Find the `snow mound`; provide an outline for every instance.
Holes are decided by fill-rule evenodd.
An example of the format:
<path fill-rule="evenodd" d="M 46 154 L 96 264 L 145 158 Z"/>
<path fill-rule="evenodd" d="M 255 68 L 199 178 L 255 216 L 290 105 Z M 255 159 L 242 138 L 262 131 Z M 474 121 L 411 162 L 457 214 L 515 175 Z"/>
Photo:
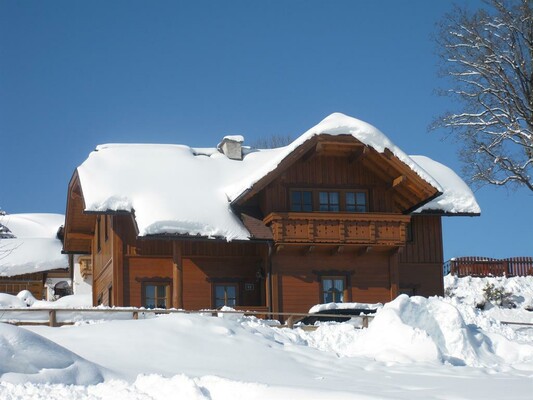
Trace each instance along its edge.
<path fill-rule="evenodd" d="M 29 381 L 36 383 L 50 383 L 79 384 L 83 385 L 100 383 L 104 379 L 100 367 L 80 357 L 59 345 L 39 335 L 18 327 L 5 324 L 0 324 L 0 374 L 0 380 L 20 385 Z"/>
<path fill-rule="evenodd" d="M 510 341 L 500 334 L 483 332 L 477 326 L 466 324 L 461 313 L 455 306 L 440 298 L 409 297 L 402 295 L 378 311 L 368 329 L 359 331 L 347 323 L 341 326 L 326 324 L 313 333 L 309 333 L 306 339 L 310 345 L 324 351 L 334 351 L 341 356 L 363 356 L 387 363 L 444 363 L 458 366 L 489 367 L 522 363 L 533 360 L 533 346 Z"/>
<path fill-rule="evenodd" d="M 309 313 L 317 313 L 323 311 L 331 310 L 350 309 L 371 310 L 375 310 L 383 307 L 383 303 L 368 304 L 370 303 L 358 303 L 354 302 L 348 303 L 340 303 L 330 302 L 332 303 L 318 304 L 312 307 L 309 311 Z"/>
<path fill-rule="evenodd" d="M 20 298 L 19 297 L 4 293 L 0 293 L 0 307 L 5 308 L 23 308 L 27 307 L 27 304 Z"/>

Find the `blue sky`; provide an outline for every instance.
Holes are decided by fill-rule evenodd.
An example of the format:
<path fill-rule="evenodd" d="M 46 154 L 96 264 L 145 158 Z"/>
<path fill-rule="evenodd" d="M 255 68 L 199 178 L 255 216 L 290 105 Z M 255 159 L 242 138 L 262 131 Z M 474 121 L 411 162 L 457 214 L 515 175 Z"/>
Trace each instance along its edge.
<path fill-rule="evenodd" d="M 339 111 L 374 124 L 409 154 L 424 154 L 461 172 L 457 154 L 460 144 L 445 138 L 445 132 L 426 132 L 433 118 L 456 105 L 433 92 L 446 83 L 437 76 L 437 58 L 431 36 L 436 30 L 435 24 L 453 5 L 447 1 L 125 1 L 0 1 L 0 155 L 3 167 L 0 189 L 0 206 L 9 213 L 32 212 L 65 212 L 67 186 L 72 173 L 97 144 L 116 142 L 181 143 L 201 147 L 213 147 L 226 134 L 243 134 L 248 142 L 274 134 L 297 136 L 334 111 Z M 483 216 L 444 218 L 444 257 L 475 255 L 498 257 L 533 255 L 533 215 L 531 208 L 533 193 L 523 190 L 514 191 L 486 186 L 476 191 Z"/>

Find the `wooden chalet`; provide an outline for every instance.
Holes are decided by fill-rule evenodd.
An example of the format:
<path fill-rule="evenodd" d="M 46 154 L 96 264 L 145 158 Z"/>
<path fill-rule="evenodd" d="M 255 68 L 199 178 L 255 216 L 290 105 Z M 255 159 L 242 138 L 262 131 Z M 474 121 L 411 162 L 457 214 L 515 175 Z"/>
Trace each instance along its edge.
<path fill-rule="evenodd" d="M 409 157 L 373 126 L 341 114 L 333 114 L 283 149 L 259 150 L 244 147 L 240 137 L 226 137 L 217 149 L 201 149 L 172 145 L 100 145 L 74 173 L 68 188 L 64 248 L 67 253 L 86 255 L 92 266 L 94 304 L 194 309 L 215 308 L 227 305 L 236 308 L 276 312 L 306 312 L 313 304 L 331 302 L 388 302 L 402 292 L 426 296 L 443 293 L 442 271 L 443 255 L 441 219 L 442 215 L 478 215 L 479 209 L 471 191 L 450 169 L 425 157 Z M 449 174 L 458 185 L 442 186 L 430 171 Z"/>

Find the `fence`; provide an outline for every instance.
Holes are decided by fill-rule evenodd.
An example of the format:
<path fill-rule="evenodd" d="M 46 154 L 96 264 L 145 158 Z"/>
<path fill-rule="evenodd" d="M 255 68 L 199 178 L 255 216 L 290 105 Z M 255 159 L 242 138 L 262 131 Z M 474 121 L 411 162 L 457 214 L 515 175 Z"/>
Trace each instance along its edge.
<path fill-rule="evenodd" d="M 260 311 L 220 310 L 200 310 L 196 311 L 172 309 L 155 309 L 133 308 L 128 307 L 122 308 L 115 308 L 96 308 L 78 309 L 56 308 L 0 308 L 0 321 L 16 325 L 47 325 L 51 327 L 56 327 L 66 325 L 71 325 L 77 322 L 92 320 L 133 320 L 149 318 L 159 314 L 198 314 L 210 316 L 217 316 L 227 314 L 233 314 L 251 316 L 256 316 L 260 318 L 281 317 L 287 317 L 285 326 L 280 324 L 277 326 L 292 328 L 300 320 L 307 316 L 330 318 L 355 318 L 361 320 L 361 328 L 366 328 L 374 315 L 351 315 L 319 313 L 321 314 L 278 312 L 271 314 Z"/>
<path fill-rule="evenodd" d="M 524 276 L 533 275 L 533 257 L 517 257 L 502 259 L 495 259 L 483 257 L 458 257 L 450 260 L 444 264 L 443 269 L 444 275 L 451 274 L 459 277 L 468 276 L 484 277 L 489 276 Z"/>

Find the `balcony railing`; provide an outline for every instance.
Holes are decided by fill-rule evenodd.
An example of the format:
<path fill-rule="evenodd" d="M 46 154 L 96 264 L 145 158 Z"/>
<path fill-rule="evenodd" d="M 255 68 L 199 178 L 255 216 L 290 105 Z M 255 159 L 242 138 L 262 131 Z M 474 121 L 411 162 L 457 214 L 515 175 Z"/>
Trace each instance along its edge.
<path fill-rule="evenodd" d="M 378 245 L 403 245 L 406 241 L 406 228 L 411 216 L 399 214 L 367 213 L 333 213 L 323 212 L 303 213 L 290 212 L 286 213 L 271 213 L 263 221 L 271 227 L 274 240 L 279 243 L 322 243 L 345 244 Z"/>

